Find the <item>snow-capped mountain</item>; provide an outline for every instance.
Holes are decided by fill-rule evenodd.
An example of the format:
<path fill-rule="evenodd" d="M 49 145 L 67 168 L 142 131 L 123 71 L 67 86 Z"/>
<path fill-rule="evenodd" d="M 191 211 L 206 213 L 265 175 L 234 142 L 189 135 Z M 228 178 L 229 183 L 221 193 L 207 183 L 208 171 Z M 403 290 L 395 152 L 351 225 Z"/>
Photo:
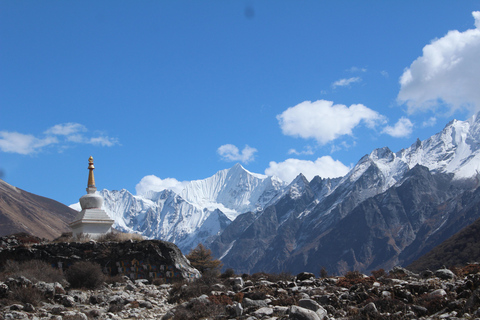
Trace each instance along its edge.
<path fill-rule="evenodd" d="M 387 147 L 376 149 L 361 158 L 347 175 L 335 179 L 316 177 L 309 182 L 301 174 L 288 185 L 277 178 L 249 172 L 238 164 L 229 169 L 222 170 L 207 179 L 189 182 L 179 195 L 169 189 L 158 192 L 151 191 L 139 196 L 126 191 L 101 191 L 106 212 L 115 220 L 115 227 L 130 232 L 138 232 L 148 237 L 175 242 L 185 253 L 200 242 L 209 245 L 215 255 L 221 257 L 225 267 L 232 267 L 238 272 L 267 271 L 315 271 L 316 266 L 323 264 L 336 271 L 345 266 L 365 271 L 369 268 L 389 267 L 397 263 L 406 263 L 476 217 L 473 213 L 469 219 L 457 219 L 459 199 L 475 199 L 466 194 L 478 186 L 478 170 L 480 166 L 480 116 L 476 115 L 466 121 L 453 120 L 439 133 L 423 141 L 418 140 L 409 147 L 394 153 Z"/>
<path fill-rule="evenodd" d="M 273 177 L 252 173 L 243 168 L 240 164 L 236 164 L 232 168 L 219 171 L 213 176 L 203 180 L 198 180 L 189 182 L 180 195 L 185 200 L 202 208 L 210 209 L 220 209 L 230 220 L 234 220 L 238 214 L 249 211 L 255 211 L 264 207 L 286 184 L 276 177 Z"/>
<path fill-rule="evenodd" d="M 218 234 L 233 220 L 240 214 L 247 211 L 256 211 L 261 209 L 283 190 L 285 183 L 277 178 L 252 173 L 243 168 L 239 163 L 231 168 L 219 171 L 213 176 L 203 180 L 190 181 L 181 193 L 177 194 L 169 189 L 158 192 L 150 191 L 142 195 L 134 195 L 125 189 L 118 191 L 103 190 L 98 193 L 104 198 L 103 208 L 114 221 L 114 227 L 123 231 L 140 233 L 146 237 L 165 240 L 175 243 L 182 251 L 186 252 L 201 242 L 208 243 L 210 238 Z M 80 210 L 79 203 L 70 206 L 76 210 Z"/>
<path fill-rule="evenodd" d="M 409 262 L 436 243 L 473 219 L 475 214 L 468 219 L 455 219 L 461 199 L 470 199 L 469 192 L 478 186 L 477 172 L 480 162 L 480 120 L 477 114 L 466 121 L 452 121 L 439 133 L 422 142 L 418 140 L 410 147 L 394 153 L 386 147 L 373 150 L 370 154 L 364 156 L 346 176 L 335 179 L 323 179 L 317 176 L 305 185 L 304 176 L 299 176 L 281 195 L 255 216 L 238 216 L 211 245 L 214 254 L 222 258 L 224 265 L 240 272 L 270 271 L 279 272 L 287 270 L 294 272 L 307 270 L 317 272 L 321 265 L 327 266 L 333 271 L 340 271 L 341 267 L 365 271 Z"/>
<path fill-rule="evenodd" d="M 480 113 L 465 121 L 454 120 L 447 124 L 442 131 L 423 141 L 418 140 L 408 148 L 393 153 L 388 147 L 378 148 L 361 158 L 354 168 L 323 196 L 327 196 L 334 192 L 338 186 L 345 188 L 359 180 L 368 170 L 376 171 L 375 183 L 371 182 L 359 189 L 358 202 L 385 191 L 400 181 L 401 181 L 406 172 L 418 165 L 426 166 L 432 173 L 440 173 L 453 174 L 455 180 L 476 179 L 480 165 Z M 340 198 L 338 202 L 344 201 Z"/>

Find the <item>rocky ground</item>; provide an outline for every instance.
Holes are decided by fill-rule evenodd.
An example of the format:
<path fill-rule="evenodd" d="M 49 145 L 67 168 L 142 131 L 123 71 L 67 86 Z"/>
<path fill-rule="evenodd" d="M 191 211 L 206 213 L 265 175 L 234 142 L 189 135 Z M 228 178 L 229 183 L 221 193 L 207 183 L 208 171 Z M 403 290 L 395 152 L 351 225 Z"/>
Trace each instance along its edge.
<path fill-rule="evenodd" d="M 343 277 L 315 278 L 313 274 L 303 273 L 296 276 L 260 274 L 228 277 L 224 275 L 218 278 L 207 276 L 193 282 L 169 284 L 150 284 L 145 280 L 132 281 L 124 277 L 117 282 L 106 283 L 96 290 L 69 289 L 68 284 L 39 282 L 35 283 L 24 277 L 9 278 L 0 283 L 0 319 L 249 319 L 404 319 L 480 319 L 480 265 L 473 264 L 457 270 L 440 269 L 434 272 L 427 271 L 420 274 L 413 274 L 402 268 L 396 268 L 388 273 L 379 271 L 368 277 L 355 272 L 349 272 Z"/>

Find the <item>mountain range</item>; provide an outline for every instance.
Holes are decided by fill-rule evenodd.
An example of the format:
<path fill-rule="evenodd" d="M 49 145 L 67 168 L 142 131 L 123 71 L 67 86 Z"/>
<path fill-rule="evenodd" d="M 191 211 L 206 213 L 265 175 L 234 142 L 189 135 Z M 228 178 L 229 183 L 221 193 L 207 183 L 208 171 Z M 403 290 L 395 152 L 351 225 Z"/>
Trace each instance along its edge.
<path fill-rule="evenodd" d="M 453 120 L 439 133 L 423 141 L 418 140 L 408 148 L 393 152 L 386 147 L 374 150 L 360 159 L 346 176 L 333 179 L 316 177 L 309 181 L 301 174 L 288 185 L 277 178 L 249 172 L 239 164 L 218 172 L 210 178 L 189 182 L 179 195 L 170 190 L 134 195 L 126 190 L 114 191 L 102 190 L 105 211 L 115 220 L 115 227 L 124 231 L 140 233 L 147 237 L 175 242 L 184 253 L 200 243 L 205 243 L 224 264 L 238 272 L 318 271 L 323 267 L 334 273 L 352 270 L 366 271 L 398 265 L 407 265 L 479 217 L 480 210 L 461 211 L 464 206 L 477 206 L 475 191 L 478 186 L 478 171 L 480 164 L 480 120 L 478 114 L 465 121 Z M 77 203 L 71 208 L 79 208 Z"/>

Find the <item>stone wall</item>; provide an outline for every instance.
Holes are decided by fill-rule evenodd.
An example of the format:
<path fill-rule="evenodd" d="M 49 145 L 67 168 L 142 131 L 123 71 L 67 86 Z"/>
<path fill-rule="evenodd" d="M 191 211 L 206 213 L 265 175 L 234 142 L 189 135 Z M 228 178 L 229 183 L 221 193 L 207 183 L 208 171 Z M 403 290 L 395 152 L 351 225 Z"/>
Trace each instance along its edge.
<path fill-rule="evenodd" d="M 109 275 L 125 275 L 132 279 L 160 279 L 167 283 L 185 279 L 194 279 L 200 277 L 200 273 L 190 265 L 188 261 L 181 252 L 173 243 L 157 240 L 134 241 L 130 240 L 123 242 L 70 242 L 24 245 L 4 248 L 0 248 L 0 268 L 8 259 L 20 262 L 35 259 L 45 261 L 58 268 L 65 270 L 77 261 L 92 261 L 100 264 L 104 272 Z"/>

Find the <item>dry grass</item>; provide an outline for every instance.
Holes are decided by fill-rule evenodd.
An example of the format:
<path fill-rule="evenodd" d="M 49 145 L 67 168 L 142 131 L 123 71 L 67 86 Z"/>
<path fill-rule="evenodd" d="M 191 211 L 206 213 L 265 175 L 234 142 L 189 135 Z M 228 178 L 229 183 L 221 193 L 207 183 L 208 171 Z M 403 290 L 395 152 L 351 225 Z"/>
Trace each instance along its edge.
<path fill-rule="evenodd" d="M 62 271 L 41 260 L 32 260 L 21 262 L 11 260 L 7 260 L 3 266 L 3 270 L 0 274 L 0 280 L 4 280 L 10 277 L 17 278 L 15 277 L 23 276 L 35 283 L 40 281 L 47 282 L 51 283 L 56 282 L 62 283 L 65 279 Z"/>
<path fill-rule="evenodd" d="M 123 233 L 111 232 L 104 235 L 103 235 L 96 240 L 99 242 L 123 242 L 131 240 L 136 241 L 141 241 L 145 240 L 143 236 L 139 234 L 129 233 Z"/>

